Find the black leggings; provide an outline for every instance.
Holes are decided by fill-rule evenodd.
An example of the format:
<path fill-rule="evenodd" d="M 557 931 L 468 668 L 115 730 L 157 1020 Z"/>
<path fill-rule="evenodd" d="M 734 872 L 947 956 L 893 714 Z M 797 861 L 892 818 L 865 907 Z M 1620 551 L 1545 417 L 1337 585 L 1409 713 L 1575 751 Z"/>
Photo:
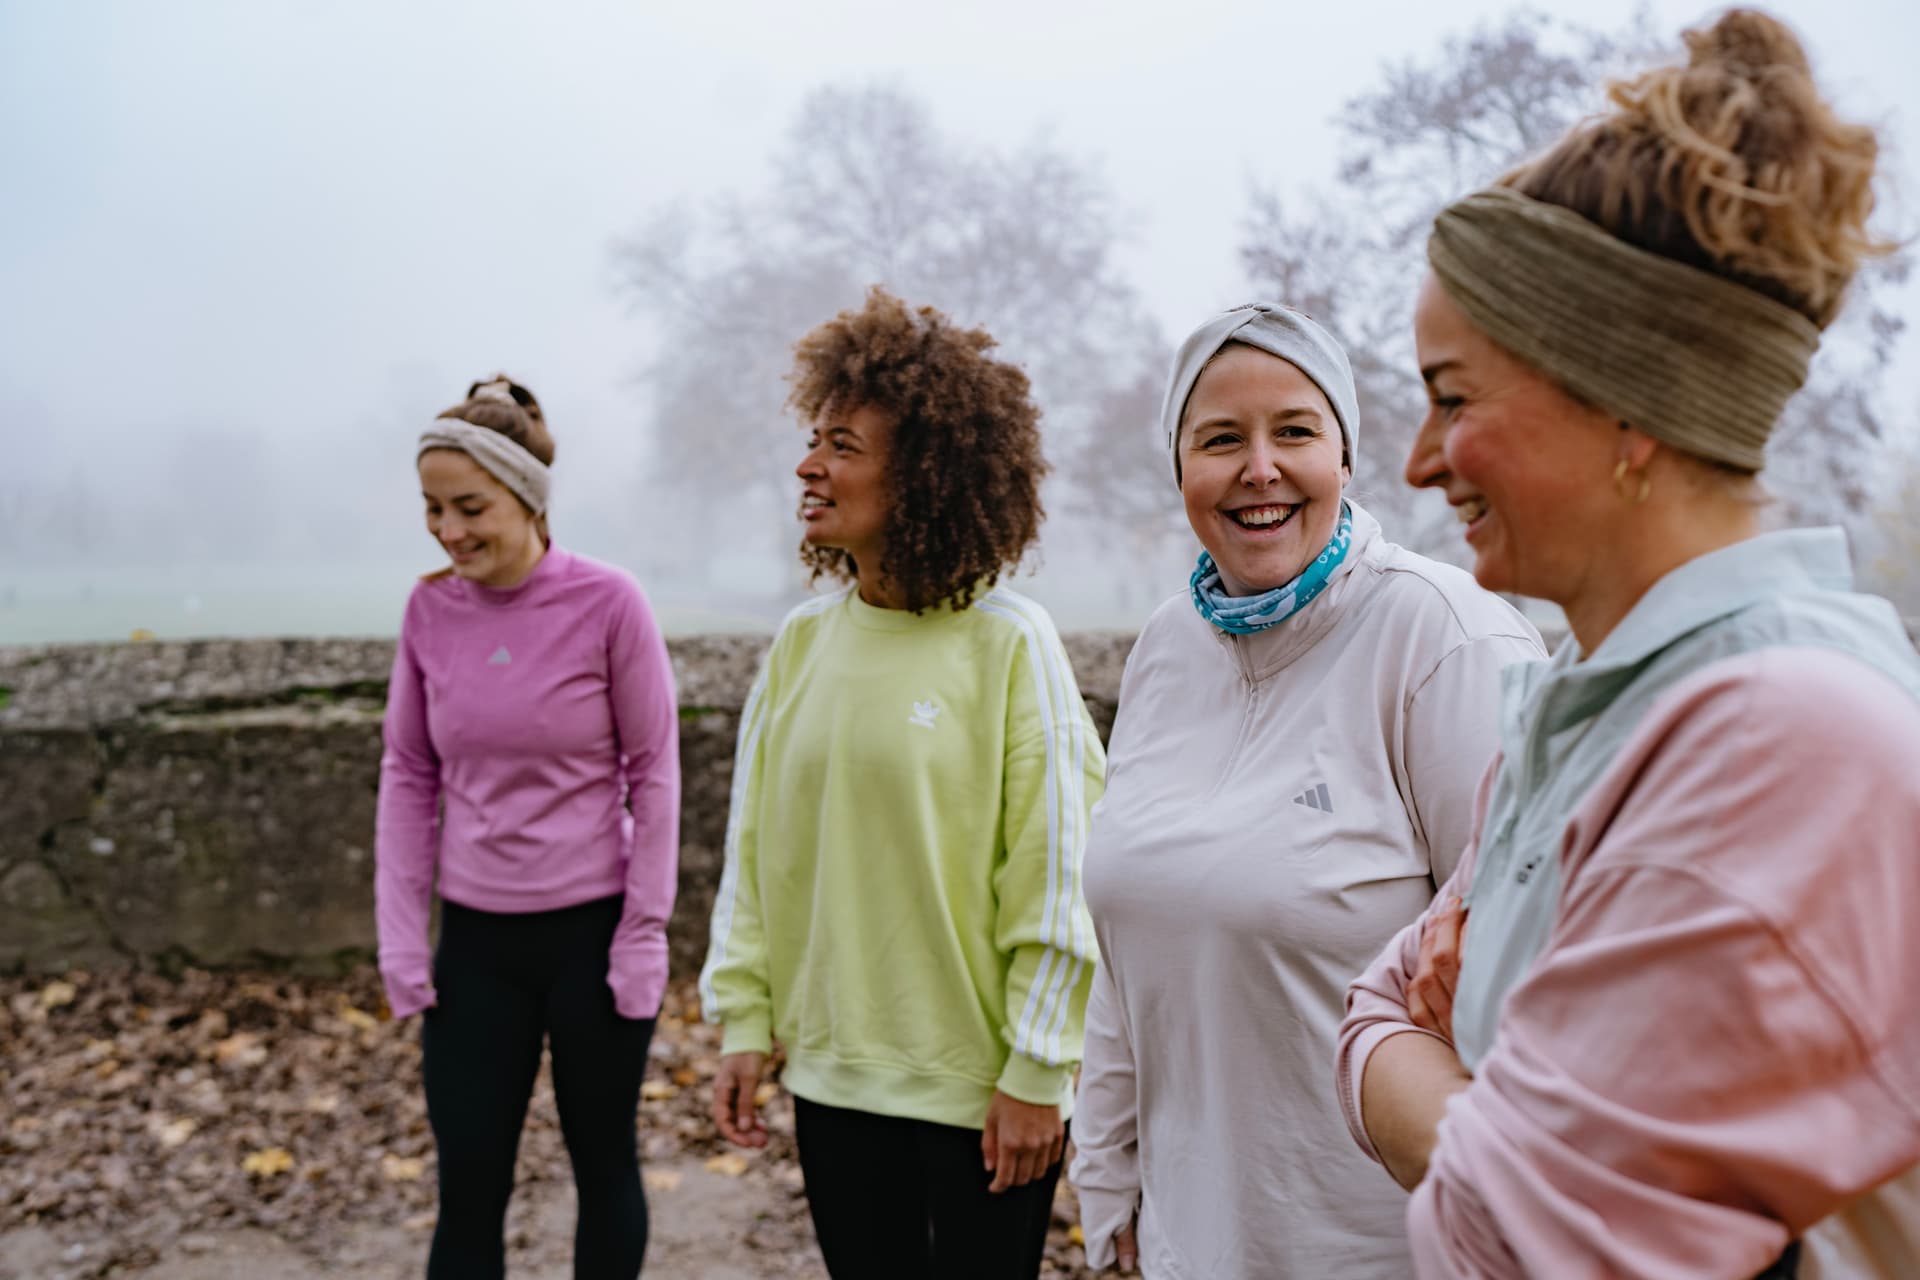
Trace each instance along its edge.
<path fill-rule="evenodd" d="M 832 1280 L 1029 1280 L 1039 1274 L 1060 1162 L 1033 1182 L 992 1195 L 983 1165 L 980 1131 L 817 1104 L 795 1096 L 796 1133 L 807 1198 L 824 1260 Z"/>
<path fill-rule="evenodd" d="M 622 911 L 622 898 L 614 897 L 559 910 L 526 914 L 494 914 L 443 902 L 441 936 L 433 965 L 437 1003 L 423 1018 L 423 1068 L 428 1113 L 438 1150 L 440 1208 L 427 1269 L 429 1280 L 490 1280 L 504 1275 L 504 1222 L 524 1120 L 545 1041 L 551 1041 L 555 1099 L 579 1197 L 574 1262 L 575 1280 L 632 1280 L 639 1275 L 647 1243 L 648 1215 L 640 1178 L 635 1129 L 638 1096 L 655 1021 L 625 1019 L 617 1013 L 607 981 L 609 945 Z"/>

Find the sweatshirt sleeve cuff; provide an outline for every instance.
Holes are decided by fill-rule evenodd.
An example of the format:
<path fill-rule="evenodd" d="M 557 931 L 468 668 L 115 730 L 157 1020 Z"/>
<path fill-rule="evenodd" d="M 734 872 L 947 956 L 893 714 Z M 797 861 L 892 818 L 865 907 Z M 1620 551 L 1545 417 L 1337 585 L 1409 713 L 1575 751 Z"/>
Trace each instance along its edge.
<path fill-rule="evenodd" d="M 608 983 L 613 993 L 617 1012 L 624 1018 L 637 1020 L 657 1017 L 661 1005 L 667 978 L 667 959 L 664 947 L 632 946 L 616 948 L 610 953 Z"/>
<path fill-rule="evenodd" d="M 1138 1193 L 1088 1189 L 1076 1185 L 1075 1190 L 1079 1206 L 1086 1265 L 1093 1272 L 1103 1271 L 1116 1263 L 1115 1237 L 1120 1230 L 1134 1221 L 1139 1201 Z"/>
<path fill-rule="evenodd" d="M 381 974 L 388 1004 L 395 1019 L 407 1017 L 431 1007 L 436 1003 L 436 993 L 433 987 L 430 962 L 422 962 L 416 965 L 381 970 Z"/>
<path fill-rule="evenodd" d="M 772 1049 L 770 1019 L 766 1014 L 740 1016 L 724 1023 L 721 1051 L 723 1055 L 746 1052 L 770 1053 Z"/>
<path fill-rule="evenodd" d="M 1011 1052 L 996 1085 L 998 1091 L 1019 1101 L 1035 1105 L 1063 1105 L 1066 1101 L 1071 1075 L 1070 1065 L 1051 1066 L 1040 1063 L 1017 1052 Z"/>

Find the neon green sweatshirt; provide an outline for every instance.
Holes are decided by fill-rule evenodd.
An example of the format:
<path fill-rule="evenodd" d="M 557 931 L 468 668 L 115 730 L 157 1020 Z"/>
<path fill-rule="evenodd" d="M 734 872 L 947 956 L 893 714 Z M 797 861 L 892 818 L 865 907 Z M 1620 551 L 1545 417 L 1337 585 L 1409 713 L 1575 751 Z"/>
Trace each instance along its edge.
<path fill-rule="evenodd" d="M 818 1103 L 980 1129 L 994 1089 L 1026 1102 L 1070 1106 L 1069 1073 L 1081 1055 L 1084 1007 L 1097 946 L 1080 887 L 1088 813 L 1102 786 L 1105 756 L 1050 618 L 1035 602 L 996 587 L 965 610 L 913 614 L 869 607 L 851 589 L 808 602 L 785 619 L 743 709 L 723 870 L 700 987 L 706 1018 L 724 1024 L 724 1052 L 767 1051 L 776 1035 L 789 1055 L 784 1080 L 791 1092 Z"/>

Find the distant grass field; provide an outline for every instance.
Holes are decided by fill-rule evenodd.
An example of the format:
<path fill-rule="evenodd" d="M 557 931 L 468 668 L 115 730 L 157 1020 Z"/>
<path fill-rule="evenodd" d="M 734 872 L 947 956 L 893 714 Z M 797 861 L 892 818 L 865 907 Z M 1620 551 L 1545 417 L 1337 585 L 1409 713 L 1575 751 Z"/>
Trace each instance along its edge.
<path fill-rule="evenodd" d="M 373 570 L 361 572 L 291 571 L 278 575 L 267 569 L 204 569 L 137 572 L 39 571 L 31 575 L 0 569 L 0 645 L 122 640 L 149 635 L 156 639 L 280 636 L 379 636 L 396 634 L 414 573 Z M 655 602 L 662 627 L 670 634 L 772 630 L 782 612 L 774 601 L 760 611 L 711 609 L 661 596 Z"/>

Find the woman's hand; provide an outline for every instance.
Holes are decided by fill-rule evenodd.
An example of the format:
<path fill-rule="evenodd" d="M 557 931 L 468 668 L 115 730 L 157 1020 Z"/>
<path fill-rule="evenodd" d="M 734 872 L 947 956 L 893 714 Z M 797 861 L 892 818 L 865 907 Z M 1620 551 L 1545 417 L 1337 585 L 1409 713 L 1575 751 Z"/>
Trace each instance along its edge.
<path fill-rule="evenodd" d="M 1138 1261 L 1137 1226 L 1138 1213 L 1115 1233 L 1114 1242 L 1116 1255 L 1115 1266 L 1123 1272 L 1131 1272 L 1137 1269 Z"/>
<path fill-rule="evenodd" d="M 1407 988 L 1407 1007 L 1410 1020 L 1417 1026 L 1453 1041 L 1451 1025 L 1455 989 L 1459 975 L 1468 909 L 1457 895 L 1446 892 L 1423 927 L 1416 970 Z"/>
<path fill-rule="evenodd" d="M 723 1137 L 735 1145 L 754 1148 L 766 1147 L 768 1138 L 766 1126 L 757 1109 L 756 1096 L 767 1055 L 757 1052 L 742 1052 L 725 1056 L 721 1059 L 714 1083 L 712 1115 Z"/>
<path fill-rule="evenodd" d="M 995 1194 L 1036 1180 L 1060 1160 L 1064 1147 L 1064 1125 L 1057 1105 L 1039 1105 L 1023 1102 L 996 1090 L 992 1097 L 981 1137 L 985 1170 L 994 1175 L 988 1191 Z"/>

